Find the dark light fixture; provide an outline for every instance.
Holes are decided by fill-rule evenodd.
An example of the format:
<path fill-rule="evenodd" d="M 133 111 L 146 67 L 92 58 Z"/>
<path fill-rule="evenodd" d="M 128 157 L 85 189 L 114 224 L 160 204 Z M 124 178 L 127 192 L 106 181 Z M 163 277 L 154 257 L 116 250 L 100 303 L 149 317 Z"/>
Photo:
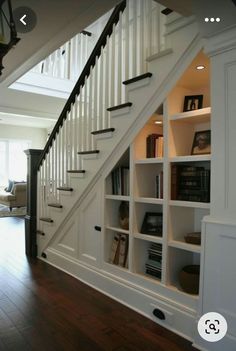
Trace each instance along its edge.
<path fill-rule="evenodd" d="M 9 51 L 9 50 L 17 44 L 20 39 L 17 36 L 17 34 L 12 11 L 11 0 L 0 0 L 0 76 L 2 73 L 2 71 L 4 67 L 2 62 L 4 57 Z"/>

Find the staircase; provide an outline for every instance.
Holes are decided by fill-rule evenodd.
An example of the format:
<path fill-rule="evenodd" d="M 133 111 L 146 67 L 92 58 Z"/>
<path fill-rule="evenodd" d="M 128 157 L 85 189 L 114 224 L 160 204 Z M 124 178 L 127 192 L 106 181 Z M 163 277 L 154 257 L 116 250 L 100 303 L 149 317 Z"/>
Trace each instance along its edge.
<path fill-rule="evenodd" d="M 123 2 L 115 8 L 71 94 L 46 145 L 38 166 L 37 197 L 37 234 L 38 256 L 47 259 L 47 252 L 60 235 L 63 228 L 92 189 L 99 181 L 106 167 L 116 162 L 124 149 L 132 140 L 158 106 L 163 102 L 168 92 L 176 82 L 196 54 L 202 48 L 197 36 L 198 31 L 194 23 L 185 23 L 188 27 L 183 28 L 184 19 L 180 18 L 180 24 L 178 28 L 178 15 L 175 24 L 171 23 L 170 34 L 166 28 L 166 16 L 162 12 L 164 8 L 157 3 L 150 0 L 129 0 Z"/>

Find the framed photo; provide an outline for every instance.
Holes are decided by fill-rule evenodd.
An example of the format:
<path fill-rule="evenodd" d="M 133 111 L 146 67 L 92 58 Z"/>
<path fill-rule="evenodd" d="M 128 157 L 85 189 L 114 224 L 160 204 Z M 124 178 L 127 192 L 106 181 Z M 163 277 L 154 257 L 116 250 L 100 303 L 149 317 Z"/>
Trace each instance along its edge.
<path fill-rule="evenodd" d="M 193 155 L 210 154 L 211 152 L 211 131 L 209 130 L 204 130 L 206 131 L 201 131 L 195 132 L 192 148 L 191 153 Z"/>
<path fill-rule="evenodd" d="M 151 235 L 162 236 L 162 217 L 163 219 L 162 213 L 159 213 L 147 212 L 145 215 L 142 226 L 141 231 L 142 234 L 147 234 Z"/>
<path fill-rule="evenodd" d="M 185 96 L 184 103 L 183 113 L 184 112 L 190 111 L 194 110 L 201 109 L 203 105 L 203 95 L 193 95 L 189 96 Z"/>

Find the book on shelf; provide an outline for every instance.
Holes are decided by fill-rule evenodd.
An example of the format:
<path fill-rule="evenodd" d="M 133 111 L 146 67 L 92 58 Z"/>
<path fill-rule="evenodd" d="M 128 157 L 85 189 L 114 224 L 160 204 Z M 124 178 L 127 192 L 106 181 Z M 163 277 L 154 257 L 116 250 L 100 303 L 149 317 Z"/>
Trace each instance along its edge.
<path fill-rule="evenodd" d="M 115 195 L 121 195 L 128 196 L 130 191 L 130 172 L 128 167 L 127 167 L 121 166 L 123 167 L 118 167 L 111 172 L 112 188 L 112 194 Z"/>
<path fill-rule="evenodd" d="M 178 165 L 172 165 L 171 170 L 171 199 L 174 200 L 186 201 L 201 202 L 206 202 L 206 203 L 210 202 L 210 170 L 203 167 L 194 166 Z"/>
<path fill-rule="evenodd" d="M 148 250 L 148 258 L 145 264 L 146 274 L 151 275 L 159 279 L 161 279 L 162 267 L 162 245 L 157 243 L 152 243 Z"/>
<path fill-rule="evenodd" d="M 156 198 L 161 199 L 163 199 L 163 171 L 161 171 L 156 177 Z"/>
<path fill-rule="evenodd" d="M 163 135 L 159 134 L 151 134 L 147 136 L 146 141 L 146 157 L 149 158 L 163 157 Z"/>
<path fill-rule="evenodd" d="M 125 234 L 118 234 L 118 233 L 114 235 L 114 236 L 111 248 L 110 258 L 109 261 L 110 263 L 124 267 L 128 268 L 128 236 Z"/>

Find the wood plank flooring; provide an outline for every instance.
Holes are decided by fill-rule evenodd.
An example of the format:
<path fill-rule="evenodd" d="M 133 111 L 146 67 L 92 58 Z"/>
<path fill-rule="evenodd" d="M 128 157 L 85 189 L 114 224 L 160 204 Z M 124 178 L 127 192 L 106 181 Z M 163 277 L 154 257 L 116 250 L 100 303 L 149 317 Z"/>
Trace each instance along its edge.
<path fill-rule="evenodd" d="M 0 218 L 0 351 L 10 350 L 19 351 L 40 351 L 127 351 L 194 351 L 189 342 L 168 331 L 149 320 L 62 272 L 39 260 L 28 260 L 24 254 L 24 220 L 17 218 Z"/>

